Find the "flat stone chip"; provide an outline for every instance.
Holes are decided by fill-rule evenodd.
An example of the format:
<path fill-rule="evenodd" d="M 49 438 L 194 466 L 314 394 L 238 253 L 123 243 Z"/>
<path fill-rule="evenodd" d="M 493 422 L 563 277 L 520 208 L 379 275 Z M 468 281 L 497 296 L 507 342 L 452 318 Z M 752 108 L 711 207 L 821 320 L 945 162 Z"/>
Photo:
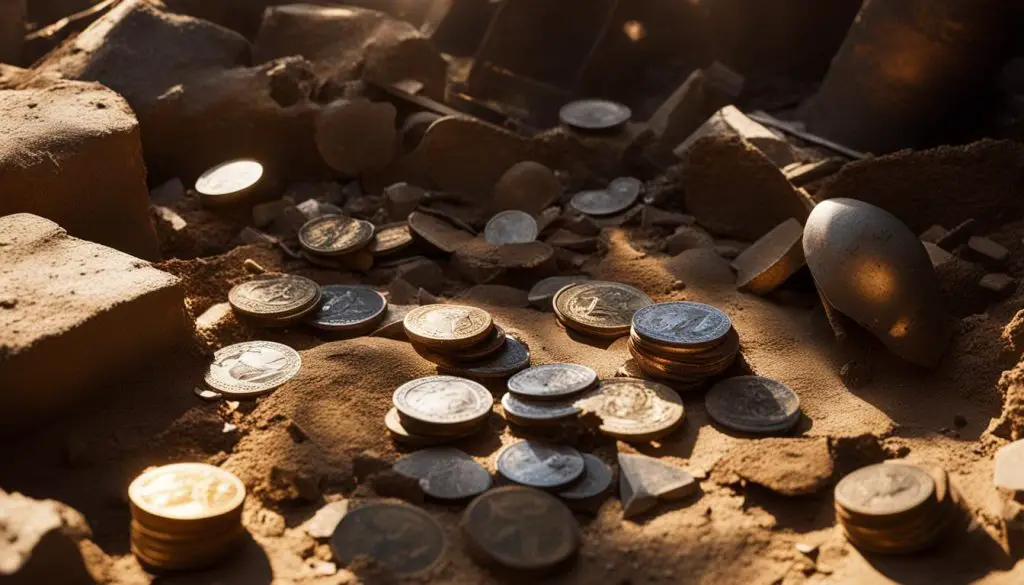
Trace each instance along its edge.
<path fill-rule="evenodd" d="M 771 433 L 789 429 L 799 421 L 800 413 L 800 401 L 798 395 L 786 385 L 774 380 L 757 376 L 738 376 L 723 380 L 715 384 L 706 395 L 705 404 L 709 416 L 723 426 L 737 431 L 749 433 Z"/>
<path fill-rule="evenodd" d="M 766 294 L 776 289 L 806 264 L 802 243 L 803 227 L 797 219 L 790 218 L 770 231 L 737 256 L 730 265 L 737 271 L 736 285 L 740 290 L 762 295 Z"/>
<path fill-rule="evenodd" d="M 294 275 L 284 275 L 257 278 L 234 286 L 229 292 L 228 299 L 233 308 L 245 315 L 268 319 L 293 315 L 301 312 L 315 303 L 321 295 L 321 288 L 311 279 Z"/>
<path fill-rule="evenodd" d="M 298 233 L 299 241 L 303 248 L 315 254 L 334 256 L 344 255 L 358 251 L 367 246 L 373 238 L 375 227 L 369 222 L 340 215 L 326 215 L 308 221 L 300 229 Z"/>
<path fill-rule="evenodd" d="M 206 170 L 197 180 L 195 186 L 196 191 L 202 195 L 215 196 L 231 194 L 246 190 L 259 182 L 263 175 L 264 171 L 262 164 L 254 160 L 248 159 L 240 159 L 223 163 Z"/>
<path fill-rule="evenodd" d="M 574 101 L 564 105 L 560 110 L 560 119 L 562 123 L 573 128 L 587 130 L 609 130 L 620 126 L 631 120 L 632 114 L 630 108 L 620 103 L 599 99 L 587 99 Z"/>
<path fill-rule="evenodd" d="M 553 302 L 555 312 L 567 319 L 588 328 L 611 332 L 627 332 L 631 326 L 634 314 L 639 310 L 654 303 L 645 293 L 629 285 L 603 281 L 592 281 L 568 286 L 556 293 Z"/>
<path fill-rule="evenodd" d="M 444 529 L 428 513 L 411 505 L 394 503 L 373 503 L 349 511 L 338 524 L 331 538 L 331 546 L 336 560 L 344 564 L 351 564 L 358 556 L 369 556 L 400 577 L 410 577 L 425 574 L 438 566 L 444 558 L 448 544 Z"/>
<path fill-rule="evenodd" d="M 321 288 L 323 300 L 319 308 L 312 316 L 310 322 L 315 327 L 327 330 L 350 330 L 370 326 L 382 319 L 387 307 L 386 299 L 379 293 L 365 286 L 329 285 Z"/>
<path fill-rule="evenodd" d="M 426 495 L 443 500 L 461 500 L 477 496 L 491 487 L 492 480 L 489 472 L 465 453 L 457 449 L 445 447 L 435 447 L 417 451 L 402 458 L 393 465 L 393 470 L 400 474 L 417 479 Z"/>
<path fill-rule="evenodd" d="M 577 401 L 577 405 L 583 410 L 593 412 L 603 420 L 600 429 L 604 434 L 626 441 L 641 441 L 657 439 L 666 435 L 676 428 L 683 421 L 685 413 L 682 401 L 674 390 L 656 382 L 632 378 L 615 378 L 601 382 L 596 390 Z"/>
<path fill-rule="evenodd" d="M 524 243 L 535 241 L 538 234 L 538 227 L 534 217 L 524 212 L 515 210 L 501 212 L 493 216 L 487 223 L 484 230 L 485 241 L 493 245 Z"/>
<path fill-rule="evenodd" d="M 995 459 L 994 482 L 997 487 L 1012 490 L 1018 492 L 1024 492 L 1024 440 L 1019 440 L 1001 448 L 996 452 Z"/>
<path fill-rule="evenodd" d="M 223 399 L 223 396 L 218 392 L 204 386 L 196 385 L 193 390 L 194 394 L 199 398 L 205 401 L 213 402 L 218 401 Z"/>
<path fill-rule="evenodd" d="M 692 302 L 670 302 L 650 305 L 637 311 L 633 317 L 632 324 L 635 331 L 644 340 L 667 345 L 698 347 L 719 343 L 732 327 L 731 318 L 723 312 L 709 305 Z"/>
<path fill-rule="evenodd" d="M 413 238 L 407 223 L 403 223 L 389 224 L 376 228 L 373 238 L 368 246 L 367 251 L 374 256 L 381 256 L 402 250 L 412 244 Z"/>
<path fill-rule="evenodd" d="M 552 568 L 572 557 L 579 549 L 581 542 L 579 524 L 569 509 L 554 496 L 535 489 L 517 486 L 509 486 L 488 491 L 471 502 L 464 513 L 461 526 L 471 553 L 485 560 L 513 570 L 539 570 Z"/>
<path fill-rule="evenodd" d="M 332 536 L 338 524 L 344 516 L 348 513 L 349 507 L 349 500 L 342 500 L 329 503 L 321 508 L 308 520 L 301 526 L 309 536 L 318 539 L 326 539 Z"/>
<path fill-rule="evenodd" d="M 593 369 L 577 364 L 559 363 L 531 367 L 516 374 L 509 379 L 507 385 L 509 391 L 527 399 L 538 400 L 555 400 L 567 397 L 587 389 L 597 381 L 597 374 Z"/>
<path fill-rule="evenodd" d="M 546 278 L 536 283 L 530 290 L 528 294 L 528 300 L 530 304 L 540 308 L 551 310 L 551 302 L 554 296 L 558 291 L 567 286 L 584 282 L 589 281 L 591 277 L 584 275 L 577 275 L 573 276 L 556 276 Z"/>
<path fill-rule="evenodd" d="M 917 508 L 934 496 L 935 490 L 935 483 L 931 475 L 919 467 L 908 464 L 891 464 L 880 463 L 861 468 L 845 476 L 835 487 L 835 501 L 844 509 L 852 513 L 873 517 L 900 514 Z"/>
<path fill-rule="evenodd" d="M 569 446 L 529 441 L 522 441 L 506 447 L 498 456 L 496 468 L 504 477 L 519 484 L 542 489 L 555 489 L 566 486 L 580 478 L 585 470 L 585 462 L 577 450 Z"/>
<path fill-rule="evenodd" d="M 461 246 L 475 238 L 474 234 L 458 228 L 447 222 L 426 213 L 417 211 L 409 214 L 408 221 L 410 229 L 418 236 L 433 246 L 446 253 L 453 253 Z"/>
<path fill-rule="evenodd" d="M 471 365 L 457 368 L 444 367 L 449 373 L 476 378 L 503 378 L 511 375 L 529 366 L 530 362 L 530 352 L 522 343 L 511 337 L 507 337 L 504 348 L 494 357 L 486 361 L 475 363 Z"/>
<path fill-rule="evenodd" d="M 205 383 L 215 390 L 232 397 L 254 397 L 272 391 L 292 378 L 299 371 L 301 364 L 301 356 L 293 349 L 280 343 L 264 341 L 252 341 L 235 344 L 221 349 L 214 354 L 214 358 L 205 375 Z"/>
<path fill-rule="evenodd" d="M 453 376 L 432 376 L 411 381 L 399 387 L 394 393 L 393 402 L 400 414 L 425 423 L 439 425 L 454 425 L 471 422 L 487 416 L 491 411 L 494 399 L 488 390 L 476 382 Z"/>
<path fill-rule="evenodd" d="M 590 454 L 583 454 L 585 465 L 585 472 L 581 479 L 558 493 L 559 497 L 568 500 L 585 500 L 597 497 L 607 492 L 613 481 L 613 473 L 610 467 L 597 457 Z"/>
<path fill-rule="evenodd" d="M 575 404 L 575 400 L 551 401 L 536 401 L 522 400 L 509 391 L 502 398 L 501 403 L 507 417 L 518 423 L 527 422 L 535 424 L 551 424 L 578 415 L 582 410 Z"/>
<path fill-rule="evenodd" d="M 434 304 L 421 307 L 410 312 L 404 319 L 404 326 L 410 339 L 423 345 L 434 346 L 441 345 L 452 348 L 469 346 L 481 340 L 489 334 L 493 326 L 490 314 L 482 309 L 467 306 Z"/>
<path fill-rule="evenodd" d="M 628 518 L 645 512 L 651 509 L 661 500 L 676 500 L 684 498 L 697 490 L 697 484 L 693 477 L 685 471 L 650 457 L 641 455 L 620 453 L 618 457 L 620 482 L 620 496 L 623 508 L 623 516 Z"/>

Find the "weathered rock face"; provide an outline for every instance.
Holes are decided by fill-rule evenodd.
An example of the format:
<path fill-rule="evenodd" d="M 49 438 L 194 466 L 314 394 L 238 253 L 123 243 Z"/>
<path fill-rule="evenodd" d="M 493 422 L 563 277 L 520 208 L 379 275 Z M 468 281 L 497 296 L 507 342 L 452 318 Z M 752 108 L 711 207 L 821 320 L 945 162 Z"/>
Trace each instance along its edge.
<path fill-rule="evenodd" d="M 21 213 L 0 217 L 0 389 L 0 435 L 37 423 L 83 399 L 92 390 L 110 382 L 144 360 L 186 338 L 188 329 L 183 314 L 183 293 L 177 278 L 151 267 L 148 263 L 107 247 L 74 238 L 56 224 L 39 216 Z"/>
<path fill-rule="evenodd" d="M 0 549 L 0 582 L 10 585 L 91 585 L 95 582 L 86 569 L 84 560 L 78 546 L 78 541 L 91 535 L 84 517 L 72 508 L 54 500 L 37 501 L 17 493 L 6 493 L 0 489 L 0 538 L 6 545 Z"/>
<path fill-rule="evenodd" d="M 0 91 L 0 215 L 23 212 L 36 214 L 60 223 L 74 236 L 97 242 L 146 259 L 158 258 L 158 241 L 149 217 L 146 171 L 142 158 L 139 125 L 125 101 L 109 89 L 93 83 L 57 82 L 35 89 Z"/>
<path fill-rule="evenodd" d="M 26 0 L 0 0 L 0 63 L 18 64 L 25 36 L 26 12 Z"/>

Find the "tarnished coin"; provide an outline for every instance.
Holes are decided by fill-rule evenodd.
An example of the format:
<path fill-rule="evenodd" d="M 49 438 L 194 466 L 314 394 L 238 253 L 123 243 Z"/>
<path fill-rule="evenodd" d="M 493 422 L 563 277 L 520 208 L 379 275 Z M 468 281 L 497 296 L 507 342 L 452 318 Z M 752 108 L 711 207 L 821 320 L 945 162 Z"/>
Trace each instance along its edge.
<path fill-rule="evenodd" d="M 421 448 L 447 444 L 478 433 L 486 425 L 469 426 L 462 434 L 440 435 L 419 434 L 408 430 L 403 423 L 396 408 L 391 408 L 385 417 L 385 424 L 391 436 L 395 441 L 411 447 Z"/>
<path fill-rule="evenodd" d="M 501 378 L 509 376 L 529 366 L 530 362 L 530 354 L 528 349 L 519 341 L 511 337 L 507 337 L 504 348 L 498 353 L 492 357 L 483 361 L 456 367 L 442 366 L 447 372 L 458 375 L 475 378 Z"/>
<path fill-rule="evenodd" d="M 935 496 L 935 483 L 930 474 L 916 466 L 905 464 L 888 464 L 882 463 L 861 468 L 847 475 L 835 486 L 835 503 L 850 513 L 871 517 L 898 515 L 914 510 Z"/>
<path fill-rule="evenodd" d="M 613 473 L 610 467 L 597 457 L 590 454 L 583 454 L 585 469 L 583 476 L 580 480 L 559 492 L 558 496 L 566 500 L 575 501 L 589 500 L 607 493 L 613 481 Z"/>
<path fill-rule="evenodd" d="M 515 210 L 501 212 L 493 216 L 485 225 L 484 236 L 486 241 L 491 244 L 496 245 L 532 242 L 536 240 L 538 233 L 538 227 L 534 218 L 526 212 Z"/>
<path fill-rule="evenodd" d="M 582 411 L 575 403 L 575 399 L 569 400 L 539 402 L 519 399 L 515 394 L 509 392 L 502 396 L 501 404 L 507 419 L 524 426 L 550 424 L 574 417 Z"/>
<path fill-rule="evenodd" d="M 434 447 L 414 452 L 398 460 L 392 467 L 398 473 L 418 480 L 421 487 L 426 495 L 443 500 L 459 500 L 474 497 L 489 489 L 492 482 L 490 474 L 485 468 L 462 451 L 454 448 L 442 447 Z"/>
<path fill-rule="evenodd" d="M 380 226 L 375 229 L 374 236 L 367 248 L 368 252 L 375 256 L 382 256 L 402 250 L 412 244 L 413 240 L 408 224 L 404 222 Z"/>
<path fill-rule="evenodd" d="M 566 486 L 580 478 L 585 470 L 585 463 L 579 452 L 572 447 L 532 441 L 522 441 L 506 447 L 498 456 L 496 467 L 503 477 L 520 484 L 541 489 L 555 489 Z"/>
<path fill-rule="evenodd" d="M 657 439 L 666 435 L 676 428 L 683 421 L 685 413 L 681 398 L 674 390 L 656 382 L 630 378 L 615 378 L 601 382 L 598 388 L 577 401 L 577 405 L 585 411 L 592 411 L 602 419 L 600 430 L 605 434 L 626 441 L 641 441 Z"/>
<path fill-rule="evenodd" d="M 244 195 L 251 188 L 258 183 L 263 176 L 264 168 L 259 162 L 249 159 L 239 159 L 217 165 L 204 172 L 196 181 L 195 189 L 205 202 L 231 202 L 234 196 Z"/>
<path fill-rule="evenodd" d="M 228 297 L 229 302 L 236 311 L 248 316 L 266 319 L 291 317 L 312 309 L 320 298 L 321 292 L 319 285 L 310 279 L 295 275 L 282 275 L 258 278 L 235 286 L 230 290 Z"/>
<path fill-rule="evenodd" d="M 289 380 L 298 372 L 301 365 L 301 356 L 293 349 L 280 343 L 264 341 L 253 341 L 235 344 L 221 349 L 214 354 L 214 358 L 205 375 L 205 383 L 215 390 L 227 395 L 239 397 L 252 397 L 272 391 Z"/>
<path fill-rule="evenodd" d="M 360 556 L 369 556 L 400 577 L 408 577 L 425 574 L 438 566 L 442 561 L 447 549 L 447 540 L 444 530 L 436 520 L 423 510 L 406 504 L 392 503 L 373 503 L 351 510 L 341 519 L 331 538 L 331 546 L 335 559 L 347 565 Z"/>
<path fill-rule="evenodd" d="M 493 324 L 490 314 L 482 309 L 467 306 L 434 304 L 421 307 L 410 312 L 404 319 L 404 326 L 411 341 L 429 346 L 443 345 L 448 348 L 466 347 L 475 344 L 490 334 Z"/>
<path fill-rule="evenodd" d="M 520 372 L 509 379 L 507 385 L 509 391 L 527 399 L 538 400 L 557 400 L 580 392 L 592 386 L 597 381 L 597 374 L 592 368 L 576 364 L 558 363 L 535 366 Z"/>
<path fill-rule="evenodd" d="M 732 327 L 731 319 L 723 312 L 709 305 L 692 302 L 669 302 L 650 305 L 637 311 L 632 319 L 633 329 L 642 339 L 661 344 L 696 347 L 719 343 Z"/>
<path fill-rule="evenodd" d="M 587 334 L 616 337 L 628 333 L 635 312 L 654 303 L 645 293 L 629 285 L 603 281 L 593 281 L 568 286 L 557 292 L 553 300 L 553 306 L 556 313 L 566 325 Z"/>
<path fill-rule="evenodd" d="M 774 380 L 757 376 L 739 376 L 720 381 L 711 388 L 707 394 L 705 403 L 708 414 L 718 423 L 733 430 L 749 433 L 771 433 L 789 429 L 799 421 L 800 413 L 800 401 L 796 393 L 786 385 Z"/>
<path fill-rule="evenodd" d="M 462 518 L 462 530 L 471 553 L 482 561 L 496 563 L 506 568 L 524 571 L 552 568 L 572 557 L 580 547 L 580 528 L 569 509 L 555 497 L 538 490 L 517 486 L 509 486 L 491 490 L 471 502 Z"/>
<path fill-rule="evenodd" d="M 632 115 L 631 109 L 623 104 L 607 100 L 597 99 L 586 99 L 571 102 L 563 106 L 560 110 L 560 119 L 563 124 L 576 129 L 595 131 L 610 130 L 620 127 L 631 119 Z"/>
<path fill-rule="evenodd" d="M 452 376 L 432 376 L 407 382 L 398 388 L 393 395 L 393 402 L 401 416 L 436 425 L 455 425 L 477 421 L 487 416 L 492 411 L 493 397 L 483 386 L 473 381 Z"/>
<path fill-rule="evenodd" d="M 576 275 L 574 276 L 556 276 L 546 278 L 536 283 L 530 290 L 528 294 L 528 300 L 530 304 L 536 307 L 551 310 L 551 302 L 555 294 L 564 287 L 574 284 L 589 281 L 590 277 L 583 275 Z"/>
<path fill-rule="evenodd" d="M 367 246 L 373 238 L 375 227 L 369 222 L 340 215 L 325 215 L 306 222 L 300 229 L 298 233 L 299 241 L 303 248 L 313 253 L 328 256 L 335 256 L 347 254 L 358 251 Z"/>
<path fill-rule="evenodd" d="M 372 327 L 381 320 L 387 307 L 387 303 L 383 295 L 367 287 L 340 285 L 328 285 L 321 288 L 323 299 L 319 308 L 312 316 L 310 322 L 314 327 L 327 330 L 344 331 Z"/>
<path fill-rule="evenodd" d="M 133 517 L 153 530 L 180 531 L 182 526 L 187 526 L 201 521 L 207 523 L 221 519 L 228 525 L 240 523 L 241 512 L 246 494 L 245 486 L 234 474 L 218 467 L 201 463 L 179 463 L 154 468 L 142 473 L 130 484 L 128 492 Z"/>

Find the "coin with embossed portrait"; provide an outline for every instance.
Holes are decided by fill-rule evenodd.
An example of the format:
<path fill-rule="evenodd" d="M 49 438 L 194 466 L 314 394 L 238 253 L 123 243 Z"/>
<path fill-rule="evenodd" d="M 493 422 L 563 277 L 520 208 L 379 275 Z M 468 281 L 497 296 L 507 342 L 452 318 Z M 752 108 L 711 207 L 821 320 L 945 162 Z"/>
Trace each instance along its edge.
<path fill-rule="evenodd" d="M 431 347 L 457 348 L 470 346 L 482 340 L 491 333 L 493 323 L 489 313 L 476 307 L 434 304 L 421 307 L 410 312 L 404 319 L 404 325 L 410 341 Z"/>
<path fill-rule="evenodd" d="M 369 245 L 373 238 L 375 229 L 373 225 L 369 222 L 340 215 L 327 215 L 307 221 L 298 231 L 299 241 L 303 248 L 310 253 L 327 256 L 336 256 L 348 254 L 358 251 Z"/>
<path fill-rule="evenodd" d="M 229 396 L 240 397 L 254 397 L 272 391 L 292 378 L 298 372 L 301 365 L 301 358 L 295 350 L 280 343 L 265 341 L 253 341 L 235 344 L 221 349 L 214 354 L 214 358 L 205 375 L 205 383 L 215 390 Z"/>
<path fill-rule="evenodd" d="M 506 478 L 519 484 L 542 489 L 555 489 L 569 485 L 581 477 L 585 469 L 585 462 L 577 450 L 569 446 L 528 440 L 510 445 L 499 453 L 496 464 L 498 471 Z"/>
<path fill-rule="evenodd" d="M 453 376 L 430 376 L 405 383 L 396 390 L 393 396 L 393 402 L 405 427 L 413 433 L 424 431 L 428 434 L 451 434 L 456 435 L 465 434 L 467 426 L 473 426 L 489 415 L 493 405 L 493 397 L 483 386 L 470 380 Z"/>
<path fill-rule="evenodd" d="M 261 277 L 236 285 L 229 291 L 228 300 L 234 310 L 248 317 L 267 320 L 276 319 L 288 319 L 303 315 L 315 309 L 321 298 L 321 288 L 311 279 L 295 275 L 278 275 Z"/>

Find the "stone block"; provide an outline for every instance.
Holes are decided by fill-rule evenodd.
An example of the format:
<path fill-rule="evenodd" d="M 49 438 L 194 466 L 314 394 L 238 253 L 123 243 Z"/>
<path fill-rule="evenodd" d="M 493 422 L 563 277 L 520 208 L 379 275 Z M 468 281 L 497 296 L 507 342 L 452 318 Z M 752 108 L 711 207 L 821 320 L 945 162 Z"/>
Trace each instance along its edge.
<path fill-rule="evenodd" d="M 38 423 L 88 397 L 90 393 L 115 381 L 134 367 L 187 338 L 189 328 L 184 318 L 183 291 L 177 278 L 156 269 L 148 263 L 108 247 L 74 238 L 52 221 L 30 214 L 16 214 L 0 217 L 0 389 L 0 435 Z"/>
<path fill-rule="evenodd" d="M 0 537 L 5 546 L 0 549 L 0 581 L 6 585 L 93 585 L 95 581 L 87 570 L 78 542 L 92 535 L 84 517 L 77 511 L 59 502 L 51 500 L 38 501 L 17 493 L 6 493 L 0 489 Z"/>

